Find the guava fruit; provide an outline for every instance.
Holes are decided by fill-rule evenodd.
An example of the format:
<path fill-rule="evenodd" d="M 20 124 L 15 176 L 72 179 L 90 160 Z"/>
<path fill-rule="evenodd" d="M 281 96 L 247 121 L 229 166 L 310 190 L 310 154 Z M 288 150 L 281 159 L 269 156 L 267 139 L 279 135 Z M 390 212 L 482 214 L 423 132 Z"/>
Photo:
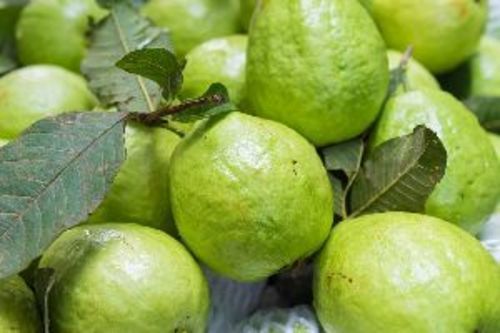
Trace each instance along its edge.
<path fill-rule="evenodd" d="M 246 35 L 234 35 L 210 40 L 192 49 L 186 56 L 187 63 L 184 72 L 184 81 L 181 96 L 184 98 L 195 98 L 201 96 L 208 88 L 212 83 L 217 82 L 224 84 L 228 90 L 232 102 L 239 104 L 242 99 L 245 80 L 246 54 L 247 44 L 248 39 Z"/>
<path fill-rule="evenodd" d="M 125 146 L 127 154 L 126 160 L 122 166 L 104 200 L 96 211 L 89 218 L 89 223 L 103 223 L 111 221 L 123 223 L 136 223 L 164 230 L 172 234 L 176 232 L 170 208 L 170 201 L 168 193 L 168 169 L 172 152 L 180 139 L 177 135 L 163 128 L 152 128 L 130 122 L 126 127 L 125 136 Z"/>
<path fill-rule="evenodd" d="M 240 0 L 240 17 L 241 25 L 244 31 L 248 31 L 255 8 L 258 1 L 259 0 Z"/>
<path fill-rule="evenodd" d="M 273 309 L 261 310 L 239 324 L 232 332 L 239 333 L 319 333 L 321 330 L 315 315 L 310 307 L 303 305 L 288 309 Z"/>
<path fill-rule="evenodd" d="M 179 233 L 193 253 L 210 268 L 220 275 L 241 281 L 259 281 L 315 252 L 326 238 L 333 220 L 333 209 L 332 190 L 325 170 L 313 146 L 294 131 L 281 124 L 236 112 L 206 120 L 177 145 L 171 160 L 170 175 L 170 190 L 173 213 Z"/>
<path fill-rule="evenodd" d="M 37 333 L 41 332 L 41 323 L 37 308 L 36 302 L 33 293 L 28 287 L 22 278 L 18 276 L 14 276 L 0 281 L 0 332 L 7 333 Z"/>
<path fill-rule="evenodd" d="M 95 0 L 33 0 L 23 9 L 17 27 L 17 41 L 18 55 L 21 62 L 26 65 L 31 64 L 54 64 L 76 72 L 80 72 L 80 63 L 86 53 L 87 44 L 86 35 L 90 19 L 97 20 L 103 17 L 107 12 L 98 6 Z"/>
<path fill-rule="evenodd" d="M 49 294 L 49 308 L 51 332 L 125 332 L 163 332 L 205 332 L 209 306 L 209 295 L 206 281 L 201 270 L 189 253 L 180 243 L 161 231 L 133 224 L 102 224 L 104 225 L 81 226 L 65 232 L 53 243 L 41 258 L 39 267 L 55 269 L 55 282 Z"/>
<path fill-rule="evenodd" d="M 436 89 L 440 89 L 439 83 L 430 72 L 417 61 L 413 59 L 410 59 L 407 64 L 406 69 L 406 90 L 417 90 L 421 88 Z M 394 50 L 388 50 L 387 52 L 389 64 L 389 69 L 392 70 L 396 69 L 400 64 L 404 54 Z M 398 91 L 404 91 L 403 86 Z"/>
<path fill-rule="evenodd" d="M 13 139 L 33 123 L 43 118 L 66 112 L 90 110 L 97 104 L 97 100 L 89 90 L 84 79 L 78 75 L 59 67 L 48 65 L 32 65 L 14 71 L 0 78 L 0 138 L 7 139 Z"/>
<path fill-rule="evenodd" d="M 169 30 L 173 43 L 174 48 L 178 56 L 183 56 L 194 47 L 205 41 L 210 39 L 234 34 L 239 31 L 239 0 L 150 0 L 143 8 L 143 14 L 148 17 L 156 24 Z"/>
<path fill-rule="evenodd" d="M 500 314 L 498 301 L 500 297 L 500 268 L 477 240 L 456 226 L 436 218 L 423 215 L 397 212 L 368 215 L 342 222 L 334 228 L 329 239 L 315 262 L 314 291 L 314 308 L 326 332 L 351 333 L 401 333 L 424 333 L 447 332 L 461 333 L 480 332 L 500 332 Z"/>
<path fill-rule="evenodd" d="M 493 210 L 500 195 L 500 178 L 498 172 L 500 165 L 487 135 L 478 122 L 476 117 L 459 102 L 447 93 L 434 89 L 409 92 L 390 99 L 382 113 L 371 139 L 371 145 L 376 146 L 392 138 L 408 134 L 418 125 L 425 125 L 436 133 L 443 143 L 447 151 L 447 165 L 444 176 L 431 194 L 426 203 L 425 209 L 426 213 L 456 224 L 474 234 L 478 232 L 488 216 Z"/>
<path fill-rule="evenodd" d="M 471 82 L 470 91 L 470 95 L 476 96 L 480 95 L 493 96 L 500 96 L 500 41 L 489 37 L 483 37 L 481 41 L 479 49 L 475 56 L 470 59 L 469 64 L 471 73 L 470 76 Z"/>
<path fill-rule="evenodd" d="M 372 0 L 364 2 L 366 6 L 377 24 L 389 48 L 403 51 L 411 44 L 414 48 L 414 57 L 433 73 L 442 73 L 452 70 L 476 52 L 488 15 L 488 0 L 423 0 L 419 1 L 409 0 Z"/>
<path fill-rule="evenodd" d="M 262 2 L 257 8 L 249 34 L 247 77 L 247 100 L 249 111 L 259 116 L 281 122 L 296 130 L 317 146 L 321 146 L 350 139 L 363 132 L 374 120 L 379 112 L 387 91 L 389 75 L 385 45 L 370 17 L 357 1 L 347 0 L 333 0 L 329 1 L 315 0 L 294 1 L 268 0 Z"/>

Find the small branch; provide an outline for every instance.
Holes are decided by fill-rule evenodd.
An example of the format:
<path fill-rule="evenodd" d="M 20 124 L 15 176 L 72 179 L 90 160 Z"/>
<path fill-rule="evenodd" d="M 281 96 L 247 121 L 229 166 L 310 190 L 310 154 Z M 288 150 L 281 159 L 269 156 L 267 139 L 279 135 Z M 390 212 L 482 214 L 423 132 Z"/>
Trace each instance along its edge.
<path fill-rule="evenodd" d="M 400 67 L 404 69 L 406 69 L 407 66 L 411 58 L 412 58 L 414 49 L 412 45 L 408 46 L 401 59 L 400 63 Z"/>
<path fill-rule="evenodd" d="M 153 112 L 149 113 L 134 112 L 129 114 L 129 118 L 128 119 L 139 122 L 145 125 L 150 126 L 156 126 L 161 125 L 166 123 L 167 121 L 163 118 L 167 116 L 183 112 L 194 107 L 213 106 L 217 106 L 222 104 L 226 102 L 224 97 L 219 94 L 214 94 L 214 95 L 202 97 L 195 99 L 187 100 L 178 105 L 161 108 Z"/>

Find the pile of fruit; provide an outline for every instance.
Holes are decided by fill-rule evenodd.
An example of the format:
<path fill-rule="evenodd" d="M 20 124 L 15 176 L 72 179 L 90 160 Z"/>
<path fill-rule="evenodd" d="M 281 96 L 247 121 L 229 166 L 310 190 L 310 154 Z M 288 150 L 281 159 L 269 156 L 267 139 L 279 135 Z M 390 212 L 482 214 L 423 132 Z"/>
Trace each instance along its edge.
<path fill-rule="evenodd" d="M 314 333 L 500 333 L 500 264 L 500 214 L 500 63 L 500 1 L 488 0 L 95 0 L 0 0 L 0 333 L 78 333 L 82 332 L 181 333 Z"/>

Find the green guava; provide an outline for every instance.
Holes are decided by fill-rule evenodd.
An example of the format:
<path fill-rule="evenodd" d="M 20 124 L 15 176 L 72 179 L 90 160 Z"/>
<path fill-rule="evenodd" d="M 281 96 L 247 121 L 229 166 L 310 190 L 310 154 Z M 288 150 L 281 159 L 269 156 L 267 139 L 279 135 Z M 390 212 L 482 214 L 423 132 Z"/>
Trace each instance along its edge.
<path fill-rule="evenodd" d="M 209 306 L 209 297 L 208 286 L 201 270 L 189 253 L 180 243 L 161 231 L 133 224 L 102 224 L 104 225 L 81 226 L 65 232 L 46 251 L 39 264 L 39 268 L 51 268 L 55 270 L 55 282 L 49 294 L 49 309 L 51 332 L 57 333 L 62 332 L 118 332 L 122 333 L 153 332 L 205 332 Z"/>
<path fill-rule="evenodd" d="M 210 39 L 234 34 L 239 31 L 239 0 L 150 0 L 143 8 L 143 13 L 148 17 L 156 24 L 169 30 L 172 38 L 175 50 L 178 56 L 183 56 L 196 46 Z"/>
<path fill-rule="evenodd" d="M 475 56 L 473 56 L 469 62 L 471 83 L 470 90 L 470 95 L 476 96 L 480 95 L 493 96 L 500 96 L 500 41 L 497 40 L 490 37 L 483 37 L 480 44 L 479 50 Z"/>
<path fill-rule="evenodd" d="M 48 65 L 33 65 L 16 70 L 0 78 L 0 138 L 7 139 L 13 139 L 33 123 L 43 118 L 66 112 L 90 110 L 97 104 L 97 100 L 89 90 L 84 79 L 78 75 L 59 67 Z"/>
<path fill-rule="evenodd" d="M 386 94 L 389 80 L 387 59 L 385 45 L 370 17 L 357 1 L 347 0 L 308 0 L 299 2 L 276 0 L 265 0 L 258 6 L 249 34 L 247 77 L 247 95 L 249 111 L 259 116 L 281 122 L 295 129 L 317 146 L 321 146 L 350 139 L 363 132 L 376 118 Z"/>
<path fill-rule="evenodd" d="M 168 193 L 168 169 L 171 154 L 180 139 L 177 135 L 163 128 L 152 128 L 133 123 L 129 123 L 126 128 L 125 135 L 125 146 L 127 154 L 126 160 L 122 166 L 104 200 L 97 210 L 92 214 L 89 220 L 90 223 L 105 223 L 111 221 L 124 223 L 136 223 L 164 230 L 172 234 L 176 232 L 170 208 L 170 201 Z"/>
<path fill-rule="evenodd" d="M 410 0 L 373 0 L 364 2 L 366 6 L 377 24 L 389 48 L 403 51 L 411 44 L 414 48 L 414 57 L 433 73 L 441 73 L 450 71 L 475 53 L 485 26 L 488 15 L 488 0 L 422 0 L 418 1 Z"/>
<path fill-rule="evenodd" d="M 86 34 L 88 27 L 89 19 L 99 20 L 107 13 L 103 9 L 99 8 L 95 0 L 33 0 L 23 10 L 17 26 L 16 36 L 19 60 L 24 64 L 55 64 L 76 72 L 80 72 L 80 64 L 86 52 L 87 45 Z"/>
<path fill-rule="evenodd" d="M 265 278 L 300 259 L 309 256 L 319 248 L 327 236 L 333 220 L 333 206 L 332 191 L 325 169 L 313 146 L 294 131 L 278 123 L 235 112 L 212 118 L 202 123 L 177 146 L 172 157 L 170 172 L 170 190 L 173 213 L 180 235 L 195 255 L 214 271 L 224 276 L 241 281 L 257 281 Z"/>
<path fill-rule="evenodd" d="M 470 333 L 474 332 L 489 333 L 499 332 L 500 326 L 500 270 L 492 257 L 475 238 L 450 223 L 424 215 L 396 212 L 366 215 L 356 219 L 344 221 L 334 228 L 329 239 L 315 262 L 314 281 L 314 306 L 320 321 L 327 332 L 350 333 L 432 333 L 439 332 Z"/>
<path fill-rule="evenodd" d="M 241 25 L 244 31 L 248 31 L 253 15 L 258 0 L 240 0 L 240 17 Z"/>
<path fill-rule="evenodd" d="M 224 84 L 228 90 L 232 102 L 239 104 L 242 100 L 245 81 L 246 55 L 247 43 L 248 39 L 246 35 L 235 35 L 231 36 L 213 39 L 206 42 L 194 48 L 186 56 L 187 64 L 184 71 L 184 82 L 181 94 L 182 98 L 195 98 L 201 96 L 213 82 L 218 82 Z"/>
<path fill-rule="evenodd" d="M 417 90 L 421 88 L 436 89 L 440 89 L 439 83 L 437 81 L 431 73 L 417 61 L 413 59 L 410 59 L 407 64 L 406 69 L 406 90 Z M 389 67 L 391 71 L 392 70 L 396 69 L 400 64 L 403 57 L 403 54 L 397 51 L 392 50 L 388 50 L 387 54 L 388 54 Z M 398 91 L 404 91 L 403 86 Z"/>
<path fill-rule="evenodd" d="M 0 281 L 0 332 L 5 333 L 37 333 L 41 332 L 41 323 L 36 304 L 35 298 L 32 291 L 28 287 L 22 278 L 18 276 L 14 276 Z"/>
<path fill-rule="evenodd" d="M 481 127 L 476 117 L 459 102 L 447 93 L 435 89 L 409 92 L 395 97 L 389 100 L 382 114 L 371 139 L 373 147 L 393 138 L 411 133 L 416 126 L 423 124 L 435 132 L 443 143 L 447 151 L 447 165 L 444 177 L 434 190 L 426 203 L 426 213 L 456 224 L 474 234 L 478 232 L 488 216 L 493 210 L 500 195 L 500 178 L 497 171 L 500 167 L 497 157 L 485 131 Z"/>

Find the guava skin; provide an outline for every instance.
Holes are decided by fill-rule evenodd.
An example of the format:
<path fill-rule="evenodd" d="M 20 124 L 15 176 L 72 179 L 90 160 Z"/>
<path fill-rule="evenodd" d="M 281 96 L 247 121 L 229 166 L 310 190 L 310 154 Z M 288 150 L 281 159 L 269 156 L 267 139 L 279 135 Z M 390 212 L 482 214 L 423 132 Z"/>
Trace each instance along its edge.
<path fill-rule="evenodd" d="M 436 90 L 422 90 L 399 95 L 389 100 L 381 116 L 371 139 L 371 147 L 376 146 L 392 138 L 408 134 L 418 125 L 423 124 L 435 132 L 443 143 L 447 151 L 447 165 L 444 177 L 434 190 L 426 203 L 426 213 L 456 224 L 473 234 L 477 233 L 493 210 L 500 195 L 500 179 L 497 172 L 500 167 L 497 157 L 485 131 L 481 127 L 476 117 L 459 102 L 447 93 Z"/>
<path fill-rule="evenodd" d="M 205 331 L 209 305 L 209 297 L 208 286 L 201 270 L 185 248 L 178 242 L 163 232 L 133 224 L 102 224 L 104 225 L 82 226 L 65 232 L 50 246 L 41 259 L 39 268 L 54 268 L 56 281 L 49 295 L 49 307 L 51 332 L 93 333 L 110 332 L 136 333 L 141 332 L 186 332 L 201 333 Z"/>
<path fill-rule="evenodd" d="M 298 1 L 264 0 L 256 11 L 249 34 L 247 77 L 247 94 L 249 111 L 259 116 L 281 122 L 297 131 L 318 147 L 346 140 L 356 136 L 364 131 L 376 118 L 386 94 L 389 80 L 389 73 L 385 45 L 375 25 L 367 13 L 357 1 L 347 0 L 302 0 Z"/>
<path fill-rule="evenodd" d="M 87 44 L 86 35 L 88 28 L 89 19 L 98 20 L 106 15 L 106 11 L 100 8 L 94 0 L 33 0 L 22 11 L 17 28 L 17 44 L 19 59 L 24 65 L 35 64 L 54 64 L 76 72 L 80 72 L 80 63 L 86 53 Z"/>
<path fill-rule="evenodd" d="M 407 90 L 417 90 L 422 88 L 433 89 L 440 89 L 440 86 L 438 82 L 430 72 L 417 61 L 412 58 L 407 62 L 406 73 L 406 86 Z M 403 54 L 397 51 L 393 50 L 388 50 L 387 52 L 389 64 L 389 69 L 391 70 L 395 69 L 399 66 L 403 56 Z M 403 86 L 398 91 L 403 92 L 404 91 Z"/>
<path fill-rule="evenodd" d="M 39 333 L 42 329 L 40 318 L 37 309 L 36 301 L 32 291 L 28 287 L 22 278 L 18 276 L 14 276 L 0 281 L 0 332 L 5 333 Z"/>
<path fill-rule="evenodd" d="M 475 53 L 484 30 L 488 15 L 488 0 L 422 0 L 418 1 L 410 0 L 372 0 L 364 2 L 379 28 L 389 48 L 403 51 L 411 44 L 414 48 L 414 57 L 433 73 L 442 73 L 452 70 Z"/>
<path fill-rule="evenodd" d="M 366 215 L 359 218 L 342 222 L 334 228 L 329 239 L 315 262 L 314 281 L 314 305 L 318 316 L 326 332 L 351 333 L 419 333 L 452 332 L 456 333 L 487 332 L 498 332 L 500 319 L 497 303 L 500 295 L 500 271 L 493 259 L 475 238 L 450 223 L 429 216 L 407 213 L 391 212 L 382 214 Z"/>
<path fill-rule="evenodd" d="M 202 123 L 178 145 L 171 160 L 170 177 L 170 189 L 173 213 L 180 235 L 197 257 L 213 270 L 223 276 L 242 281 L 259 281 L 302 258 L 309 256 L 319 248 L 328 235 L 333 219 L 333 204 L 332 191 L 325 169 L 313 146 L 294 131 L 281 124 L 236 112 L 216 117 Z"/>
<path fill-rule="evenodd" d="M 483 95 L 484 96 L 500 96 L 500 41 L 497 40 L 490 37 L 483 37 L 480 44 L 479 50 L 476 55 L 472 57 L 469 63 L 471 75 L 470 73 L 471 82 L 470 95 L 475 96 Z"/>
<path fill-rule="evenodd" d="M 228 90 L 232 102 L 239 104 L 243 98 L 245 81 L 246 67 L 246 53 L 248 37 L 245 35 L 234 35 L 210 40 L 196 47 L 186 55 L 187 64 L 183 73 L 184 79 L 181 97 L 186 98 L 196 98 L 202 95 L 212 83 L 217 82 L 224 84 Z"/>
<path fill-rule="evenodd" d="M 493 147 L 495 151 L 497 157 L 500 158 L 500 136 L 496 134 L 492 133 L 488 133 L 488 136 Z"/>
<path fill-rule="evenodd" d="M 89 220 L 90 223 L 103 223 L 111 221 L 118 221 L 122 223 L 136 223 L 163 230 L 175 235 L 175 227 L 170 207 L 170 199 L 168 193 L 168 169 L 171 155 L 180 138 L 175 134 L 163 128 L 152 128 L 129 122 L 125 131 L 125 145 L 127 157 L 104 200 L 99 207 L 91 216 Z"/>
<path fill-rule="evenodd" d="M 84 79 L 78 75 L 62 68 L 50 65 L 33 65 L 16 70 L 0 78 L 0 138 L 7 139 L 12 139 L 16 137 L 24 130 L 35 122 L 43 118 L 66 112 L 90 110 L 97 104 L 97 100 L 89 90 Z"/>
<path fill-rule="evenodd" d="M 156 24 L 162 27 L 167 28 L 170 32 L 176 54 L 181 57 L 188 53 L 191 49 L 205 41 L 210 39 L 234 34 L 239 31 L 239 0 L 151 0 L 144 5 L 142 12 Z"/>

